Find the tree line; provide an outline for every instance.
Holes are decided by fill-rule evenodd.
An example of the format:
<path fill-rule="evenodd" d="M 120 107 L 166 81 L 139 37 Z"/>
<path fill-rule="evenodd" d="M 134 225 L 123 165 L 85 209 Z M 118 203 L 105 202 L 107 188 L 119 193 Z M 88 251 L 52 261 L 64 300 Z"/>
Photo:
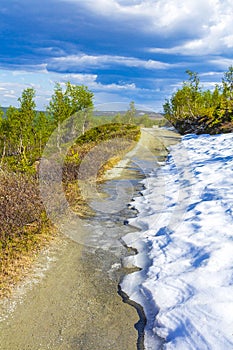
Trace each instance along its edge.
<path fill-rule="evenodd" d="M 203 88 L 200 83 L 200 79 L 198 73 L 187 70 L 188 79 L 182 83 L 182 87 L 175 92 L 170 99 L 167 99 L 163 107 L 164 109 L 165 117 L 182 133 L 194 132 L 198 133 L 202 133 L 206 132 L 213 133 L 227 132 L 233 130 L 233 66 L 230 66 L 224 74 L 220 84 L 216 84 L 213 90 Z"/>
<path fill-rule="evenodd" d="M 0 107 L 0 166 L 8 165 L 11 170 L 33 171 L 32 165 L 40 158 L 44 148 L 52 132 L 57 129 L 57 149 L 61 151 L 62 144 L 66 141 L 64 138 L 63 122 L 69 117 L 76 116 L 70 120 L 71 125 L 69 125 L 69 131 L 74 133 L 75 129 L 79 129 L 79 134 L 83 134 L 86 130 L 104 123 L 117 123 L 142 125 L 150 127 L 156 122 L 151 120 L 148 115 L 137 116 L 134 101 L 131 102 L 128 109 L 125 114 L 116 114 L 112 119 L 101 117 L 93 117 L 93 112 L 94 106 L 93 102 L 94 94 L 85 85 L 74 85 L 67 81 L 64 88 L 58 83 L 56 84 L 50 101 L 45 111 L 37 112 L 35 103 L 36 91 L 32 88 L 27 88 L 23 90 L 21 97 L 18 98 L 19 106 L 18 108 L 11 106 L 7 109 L 5 115 Z"/>
<path fill-rule="evenodd" d="M 12 168 L 16 167 L 25 170 L 29 167 L 39 158 L 46 143 L 53 130 L 61 128 L 63 121 L 75 113 L 84 111 L 82 121 L 80 117 L 80 122 L 83 122 L 83 128 L 88 114 L 88 110 L 93 108 L 93 93 L 85 86 L 72 85 L 70 82 L 66 82 L 65 91 L 60 84 L 56 84 L 51 100 L 45 112 L 40 112 L 36 111 L 35 97 L 36 93 L 35 89 L 31 88 L 27 88 L 23 90 L 21 97 L 18 98 L 19 108 L 11 106 L 8 108 L 5 114 L 0 109 L 0 141 L 1 165 L 7 162 Z"/>

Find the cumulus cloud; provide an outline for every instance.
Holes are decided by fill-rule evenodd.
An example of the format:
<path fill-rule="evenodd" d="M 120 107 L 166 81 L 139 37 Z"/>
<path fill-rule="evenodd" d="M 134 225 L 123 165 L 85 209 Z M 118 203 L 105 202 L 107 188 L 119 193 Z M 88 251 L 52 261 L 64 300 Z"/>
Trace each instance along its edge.
<path fill-rule="evenodd" d="M 205 16 L 201 24 L 203 30 L 201 36 L 197 36 L 198 27 L 196 31 L 196 21 L 193 23 L 195 30 L 196 37 L 192 39 L 186 40 L 181 45 L 177 45 L 173 47 L 157 48 L 158 47 L 149 49 L 150 52 L 157 53 L 171 54 L 190 55 L 199 56 L 197 55 L 219 54 L 223 52 L 229 52 L 229 50 L 233 51 L 233 28 L 232 23 L 233 3 L 227 0 L 222 1 L 218 0 L 209 0 L 204 3 L 210 5 L 206 10 L 200 4 L 200 12 L 204 11 Z"/>
<path fill-rule="evenodd" d="M 107 17 L 113 20 L 124 21 L 129 23 L 133 21 L 137 30 L 156 31 L 161 31 L 165 33 L 170 33 L 176 30 L 184 30 L 184 33 L 190 32 L 190 34 L 194 27 L 196 33 L 203 33 L 206 28 L 204 27 L 210 23 L 215 6 L 230 1 L 205 0 L 207 1 L 197 0 L 182 0 L 178 1 L 172 0 L 150 0 L 140 1 L 100 0 L 87 0 L 84 2 L 81 0 L 62 0 L 71 2 L 87 7 L 89 11 L 93 12 L 102 17 Z"/>

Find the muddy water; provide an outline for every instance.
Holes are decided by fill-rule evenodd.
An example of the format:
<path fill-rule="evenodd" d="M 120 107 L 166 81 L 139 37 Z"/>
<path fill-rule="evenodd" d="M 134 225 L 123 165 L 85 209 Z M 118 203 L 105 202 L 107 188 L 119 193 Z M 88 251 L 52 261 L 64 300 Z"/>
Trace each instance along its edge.
<path fill-rule="evenodd" d="M 3 317 L 0 326 L 0 350 L 37 350 L 54 349 L 58 350 L 75 349 L 85 350 L 94 349 L 129 350 L 137 349 L 138 339 L 138 332 L 134 326 L 139 320 L 137 310 L 123 301 L 117 292 L 119 280 L 125 272 L 121 268 L 121 258 L 129 253 L 121 243 L 120 238 L 133 229 L 126 225 L 128 217 L 137 214 L 126 206 L 128 199 L 142 189 L 139 180 L 143 177 L 166 156 L 166 148 L 169 144 L 176 143 L 178 139 L 176 134 L 170 131 L 153 129 L 145 129 L 142 133 L 142 137 L 138 145 L 128 156 L 128 162 L 119 163 L 115 169 L 108 174 L 108 180 L 99 189 L 112 203 L 113 210 L 115 199 L 112 195 L 118 185 L 124 187 L 123 206 L 112 211 L 107 212 L 101 209 L 96 211 L 96 217 L 84 222 L 90 229 L 84 245 L 66 238 L 55 248 L 51 250 L 46 258 L 50 260 L 50 267 L 43 272 L 43 276 L 38 283 L 29 282 L 20 295 L 15 294 L 14 298 L 1 305 Z M 98 206 L 97 199 L 90 199 L 90 205 Z M 80 230 L 84 229 L 80 226 Z"/>

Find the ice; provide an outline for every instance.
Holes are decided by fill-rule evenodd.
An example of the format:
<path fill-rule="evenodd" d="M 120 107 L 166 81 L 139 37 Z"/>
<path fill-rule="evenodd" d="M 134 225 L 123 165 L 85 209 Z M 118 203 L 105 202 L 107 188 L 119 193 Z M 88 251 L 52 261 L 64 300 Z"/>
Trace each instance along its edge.
<path fill-rule="evenodd" d="M 130 224 L 139 228 L 138 232 L 127 235 L 124 239 L 127 245 L 137 249 L 138 254 L 128 260 L 128 264 L 139 266 L 142 270 L 126 276 L 122 283 L 123 290 L 134 300 L 143 306 L 147 319 L 147 324 L 145 330 L 145 349 L 158 349 L 156 334 L 164 339 L 163 349 L 194 350 L 227 350 L 233 349 L 233 149 L 233 133 L 215 136 L 205 135 L 185 135 L 179 144 L 171 147 L 169 156 L 166 164 L 155 170 L 144 181 L 145 189 L 140 197 L 135 198 L 132 204 L 139 212 L 137 217 L 130 220 Z"/>

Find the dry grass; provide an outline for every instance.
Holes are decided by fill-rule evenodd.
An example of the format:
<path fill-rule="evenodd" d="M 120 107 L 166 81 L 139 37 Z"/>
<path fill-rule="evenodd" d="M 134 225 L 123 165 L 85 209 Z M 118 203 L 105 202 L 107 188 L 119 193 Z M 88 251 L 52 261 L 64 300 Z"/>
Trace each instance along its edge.
<path fill-rule="evenodd" d="M 12 238 L 5 244 L 5 248 L 0 250 L 0 298 L 4 297 L 8 297 L 11 293 L 14 287 L 28 275 L 32 270 L 33 264 L 37 258 L 40 251 L 44 248 L 48 246 L 58 235 L 57 229 L 51 225 L 47 224 L 41 230 L 39 234 L 38 233 L 33 226 L 29 227 L 25 227 L 25 230 L 22 230 L 21 234 Z"/>

